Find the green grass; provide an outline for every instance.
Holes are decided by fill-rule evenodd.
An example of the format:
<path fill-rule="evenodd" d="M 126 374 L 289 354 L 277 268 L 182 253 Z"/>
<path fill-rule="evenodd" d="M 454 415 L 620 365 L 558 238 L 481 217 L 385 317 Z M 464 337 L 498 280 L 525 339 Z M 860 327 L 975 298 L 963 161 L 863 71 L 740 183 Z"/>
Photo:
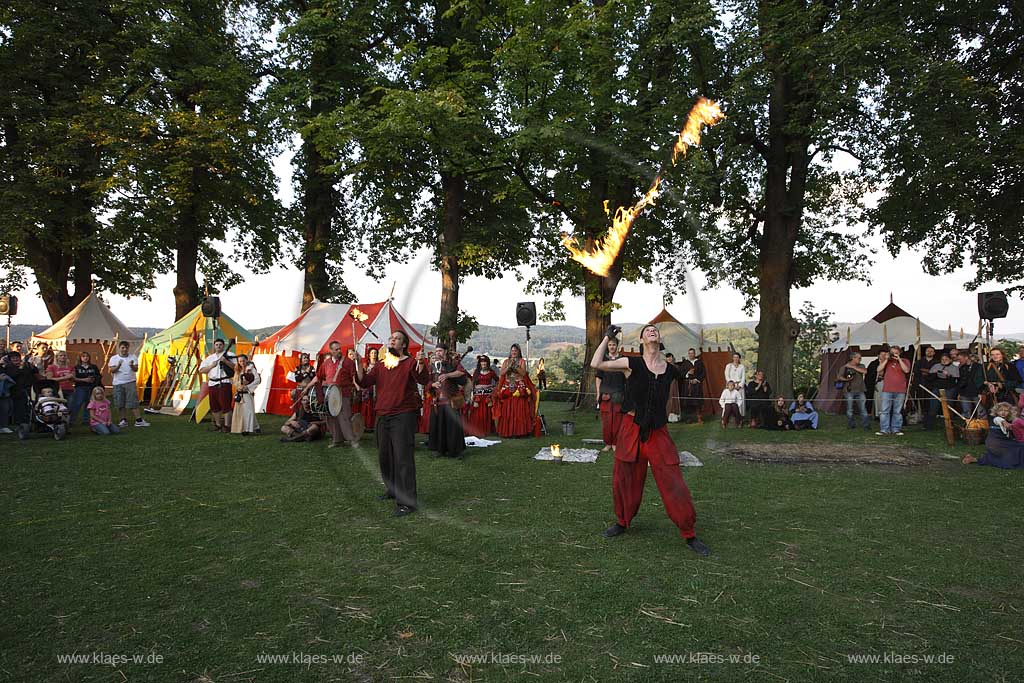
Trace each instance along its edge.
<path fill-rule="evenodd" d="M 109 439 L 79 435 L 62 444 L 43 437 L 23 444 L 0 436 L 0 558 L 0 679 L 15 681 L 480 681 L 533 680 L 613 681 L 1018 680 L 1024 670 L 1024 590 L 1021 579 L 1023 474 L 958 464 L 936 434 L 909 433 L 904 442 L 936 452 L 935 463 L 918 467 L 770 465 L 736 461 L 709 451 L 708 443 L 736 440 L 882 442 L 831 417 L 819 433 L 721 432 L 717 425 L 671 427 L 678 444 L 702 457 L 706 467 L 684 469 L 699 514 L 698 532 L 715 553 L 705 560 L 689 552 L 663 511 L 652 477 L 631 533 L 607 542 L 598 533 L 612 521 L 611 458 L 604 454 L 596 465 L 554 465 L 529 459 L 542 445 L 579 443 L 569 437 L 517 440 L 473 452 L 461 463 L 417 453 L 422 512 L 395 520 L 380 494 L 374 449 L 341 450 L 211 434 L 180 419 L 156 417 L 152 428 Z M 759 664 L 659 664 L 655 656 L 692 653 L 758 655 Z M 848 664 L 846 654 L 953 656 L 952 664 Z M 58 655 L 161 655 L 163 664 L 61 664 Z M 559 655 L 560 662 L 459 665 L 456 654 Z M 293 652 L 361 661 L 305 665 L 259 663 L 257 656 Z M 576 416 L 577 438 L 598 435 L 598 422 L 589 414 Z M 567 417 L 553 402 L 542 406 L 552 426 Z M 281 421 L 264 417 L 271 432 Z"/>

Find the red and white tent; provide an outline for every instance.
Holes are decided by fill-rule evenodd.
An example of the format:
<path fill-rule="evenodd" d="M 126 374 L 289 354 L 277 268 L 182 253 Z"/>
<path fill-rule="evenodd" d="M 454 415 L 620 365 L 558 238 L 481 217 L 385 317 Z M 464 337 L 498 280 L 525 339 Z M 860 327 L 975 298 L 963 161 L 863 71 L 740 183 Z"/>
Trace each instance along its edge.
<path fill-rule="evenodd" d="M 410 342 L 409 353 L 414 354 L 423 348 L 430 349 L 433 345 L 397 311 L 392 300 L 366 304 L 335 304 L 316 301 L 294 320 L 260 342 L 254 360 L 263 378 L 261 390 L 255 395 L 257 410 L 282 415 L 290 414 L 289 391 L 296 385 L 286 377 L 297 365 L 299 354 L 305 352 L 315 359 L 328 352 L 330 341 L 339 341 L 344 352 L 354 347 L 364 357 L 370 349 L 385 347 L 389 337 L 395 330 L 401 330 L 408 335 Z M 351 314 L 356 309 L 367 318 L 361 323 L 356 321 Z"/>

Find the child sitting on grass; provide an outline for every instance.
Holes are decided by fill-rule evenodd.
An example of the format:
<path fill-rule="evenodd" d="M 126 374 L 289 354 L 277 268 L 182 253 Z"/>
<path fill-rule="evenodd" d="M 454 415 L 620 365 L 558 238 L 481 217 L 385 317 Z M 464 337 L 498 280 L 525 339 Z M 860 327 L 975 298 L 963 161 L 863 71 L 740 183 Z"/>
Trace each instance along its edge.
<path fill-rule="evenodd" d="M 109 435 L 118 434 L 120 430 L 118 426 L 112 422 L 110 402 L 106 397 L 103 387 L 97 386 L 92 391 L 91 399 L 87 407 L 89 412 L 90 427 L 93 432 L 100 435 Z"/>
<path fill-rule="evenodd" d="M 742 427 L 742 416 L 740 412 L 739 406 L 742 396 L 734 381 L 730 380 L 727 384 L 720 397 L 720 405 L 722 409 L 722 428 L 726 429 L 728 424 L 731 419 L 735 419 L 738 427 Z"/>

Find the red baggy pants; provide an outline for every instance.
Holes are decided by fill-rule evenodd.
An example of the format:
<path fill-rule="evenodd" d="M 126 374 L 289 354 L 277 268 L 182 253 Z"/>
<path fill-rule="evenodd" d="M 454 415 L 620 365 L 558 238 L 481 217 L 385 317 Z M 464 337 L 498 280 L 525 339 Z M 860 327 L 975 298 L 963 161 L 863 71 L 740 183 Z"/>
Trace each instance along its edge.
<path fill-rule="evenodd" d="M 641 503 L 648 465 L 650 465 L 667 514 L 680 530 L 681 536 L 686 539 L 695 537 L 694 525 L 696 516 L 690 493 L 680 471 L 678 451 L 665 426 L 654 430 L 646 442 L 640 442 L 640 431 L 631 414 L 624 414 L 616 448 L 613 475 L 613 492 L 615 511 L 618 523 L 628 528 Z"/>
<path fill-rule="evenodd" d="M 614 403 L 610 400 L 602 400 L 600 403 L 600 415 L 602 426 L 602 437 L 605 444 L 609 446 L 616 445 L 619 431 L 621 426 L 623 415 L 621 408 L 621 404 Z"/>

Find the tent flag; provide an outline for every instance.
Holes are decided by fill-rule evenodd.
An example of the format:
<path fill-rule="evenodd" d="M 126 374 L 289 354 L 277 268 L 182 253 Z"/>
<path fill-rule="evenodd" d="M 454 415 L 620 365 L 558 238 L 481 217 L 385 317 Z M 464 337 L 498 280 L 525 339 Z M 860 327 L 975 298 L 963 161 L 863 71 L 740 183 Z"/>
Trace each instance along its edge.
<path fill-rule="evenodd" d="M 209 411 L 210 407 L 208 385 L 204 382 L 200 390 L 200 397 L 196 404 L 194 412 L 194 417 L 197 424 L 201 423 Z"/>

